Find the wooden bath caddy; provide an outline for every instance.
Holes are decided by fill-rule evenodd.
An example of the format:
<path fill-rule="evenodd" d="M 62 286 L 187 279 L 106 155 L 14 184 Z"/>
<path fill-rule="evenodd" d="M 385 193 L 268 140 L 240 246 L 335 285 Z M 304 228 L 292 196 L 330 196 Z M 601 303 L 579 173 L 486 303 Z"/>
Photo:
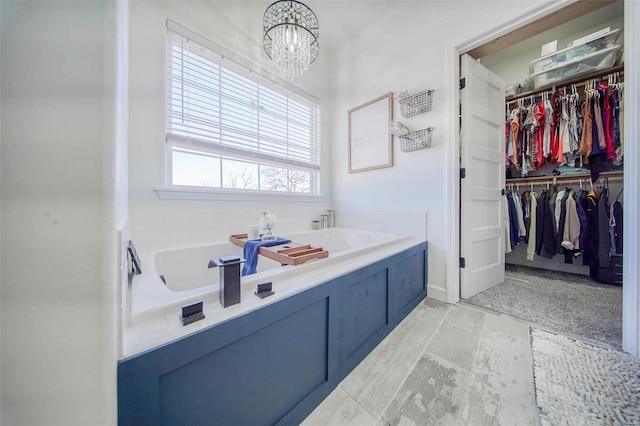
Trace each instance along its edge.
<path fill-rule="evenodd" d="M 329 252 L 321 247 L 314 247 L 293 242 L 290 242 L 279 245 L 262 247 L 259 248 L 259 254 L 278 262 L 282 264 L 297 265 L 312 259 L 323 258 L 328 257 Z M 236 234 L 230 236 L 230 241 L 238 246 L 243 247 L 248 238 L 248 234 Z"/>

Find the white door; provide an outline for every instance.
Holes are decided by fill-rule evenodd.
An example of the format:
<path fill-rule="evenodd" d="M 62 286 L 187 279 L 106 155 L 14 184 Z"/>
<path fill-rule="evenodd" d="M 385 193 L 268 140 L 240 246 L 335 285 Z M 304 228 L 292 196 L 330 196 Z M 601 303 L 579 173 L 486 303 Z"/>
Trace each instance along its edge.
<path fill-rule="evenodd" d="M 460 93 L 462 118 L 461 137 L 461 167 L 464 171 L 464 178 L 461 177 L 461 246 L 460 295 L 463 300 L 504 281 L 505 261 L 505 232 L 504 208 L 502 191 L 505 179 L 505 105 L 504 82 L 498 77 L 471 57 L 465 54 L 462 58 L 462 66 L 461 75 L 465 84 Z"/>

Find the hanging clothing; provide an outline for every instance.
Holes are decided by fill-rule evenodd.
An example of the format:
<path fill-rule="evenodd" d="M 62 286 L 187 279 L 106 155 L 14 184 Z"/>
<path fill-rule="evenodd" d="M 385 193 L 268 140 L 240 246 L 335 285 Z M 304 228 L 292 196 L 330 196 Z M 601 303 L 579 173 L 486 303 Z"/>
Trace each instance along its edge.
<path fill-rule="evenodd" d="M 597 212 L 598 216 L 598 233 L 599 231 L 598 250 L 599 266 L 604 267 L 610 266 L 609 247 L 610 242 L 609 235 L 609 222 L 607 205 L 608 203 L 608 192 L 607 188 L 603 188 L 598 199 L 598 208 Z"/>
<path fill-rule="evenodd" d="M 615 253 L 613 254 L 622 255 L 623 253 L 623 214 L 622 203 L 616 200 L 612 205 L 612 216 L 614 220 L 614 231 L 615 243 L 614 241 L 615 249 Z"/>
<path fill-rule="evenodd" d="M 562 190 L 558 192 L 556 202 L 556 224 L 557 222 L 556 231 L 556 253 L 563 254 L 564 250 L 562 244 L 564 234 L 564 230 L 566 218 L 566 202 L 568 198 L 569 194 L 569 190 Z"/>
<path fill-rule="evenodd" d="M 580 249 L 583 250 L 585 246 L 585 242 L 587 237 L 587 215 L 586 211 L 587 195 L 587 191 L 580 190 L 576 197 L 576 208 L 578 216 L 580 222 L 579 245 Z"/>
<path fill-rule="evenodd" d="M 536 247 L 536 224 L 537 198 L 537 194 L 531 191 L 528 196 L 530 205 L 530 219 L 529 234 L 527 245 L 527 259 L 533 261 Z"/>
<path fill-rule="evenodd" d="M 550 202 L 549 191 L 544 191 L 538 201 L 537 207 L 536 240 L 536 254 L 546 258 L 552 258 L 555 254 L 555 243 L 556 235 L 554 227 L 554 216 L 550 206 Z"/>
<path fill-rule="evenodd" d="M 526 237 L 527 232 L 524 221 L 524 213 L 522 207 L 521 200 L 517 193 L 512 195 L 515 206 L 516 212 L 516 216 L 518 227 L 518 237 Z"/>
<path fill-rule="evenodd" d="M 504 212 L 505 234 L 505 253 L 512 253 L 511 239 L 510 237 L 511 233 L 510 218 L 509 207 L 509 203 L 506 194 L 503 197 Z"/>
<path fill-rule="evenodd" d="M 511 160 L 516 169 L 520 171 L 519 163 L 519 159 L 518 159 L 520 152 L 518 144 L 518 138 L 520 126 L 519 122 L 520 110 L 519 108 L 515 108 L 513 112 L 511 124 L 512 142 L 512 155 Z"/>
<path fill-rule="evenodd" d="M 598 216 L 598 193 L 592 190 L 587 193 L 586 203 L 587 225 L 587 232 L 585 240 L 583 255 L 583 264 L 594 267 L 599 267 L 599 256 L 598 252 L 599 248 L 599 233 L 598 229 L 599 225 Z"/>
<path fill-rule="evenodd" d="M 581 224 L 577 209 L 577 202 L 575 198 L 575 192 L 571 190 L 566 202 L 566 214 L 563 237 L 562 246 L 568 250 L 580 250 L 580 238 Z"/>
<path fill-rule="evenodd" d="M 560 139 L 560 123 L 562 111 L 561 108 L 561 102 L 559 96 L 556 96 L 553 101 L 553 108 L 551 130 L 551 161 L 558 164 L 562 163 L 562 143 Z"/>
<path fill-rule="evenodd" d="M 519 240 L 519 233 L 517 215 L 515 204 L 512 193 L 507 193 L 507 200 L 509 207 L 510 229 L 510 240 L 512 249 L 518 244 Z"/>
<path fill-rule="evenodd" d="M 536 169 L 541 168 L 545 163 L 544 143 L 544 139 L 546 124 L 546 116 L 544 103 L 541 101 L 534 106 L 535 132 L 534 154 L 535 161 L 534 161 Z"/>
<path fill-rule="evenodd" d="M 545 119 L 545 123 L 543 139 L 543 150 L 545 158 L 551 156 L 551 126 L 553 109 L 552 106 L 551 101 L 547 98 L 544 103 Z"/>
<path fill-rule="evenodd" d="M 606 140 L 604 131 L 603 120 L 603 113 L 601 105 L 602 100 L 599 96 L 594 98 L 593 107 L 593 113 L 595 120 L 594 119 L 596 129 L 599 151 L 602 152 L 606 149 Z"/>
<path fill-rule="evenodd" d="M 525 191 L 521 197 L 521 201 L 523 213 L 523 220 L 525 227 L 525 231 L 524 240 L 525 244 L 528 244 L 531 224 L 531 208 L 530 191 Z"/>
<path fill-rule="evenodd" d="M 592 126 L 591 103 L 590 99 L 588 99 L 584 102 L 583 113 L 583 125 L 581 138 L 579 150 L 578 152 L 583 155 L 587 157 L 591 155 L 592 149 Z"/>

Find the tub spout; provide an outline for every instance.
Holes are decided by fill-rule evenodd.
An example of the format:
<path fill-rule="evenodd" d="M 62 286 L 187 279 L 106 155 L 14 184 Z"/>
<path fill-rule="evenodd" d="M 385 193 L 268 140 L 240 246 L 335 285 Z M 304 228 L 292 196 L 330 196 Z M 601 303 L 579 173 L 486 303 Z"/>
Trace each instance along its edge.
<path fill-rule="evenodd" d="M 220 267 L 219 290 L 219 301 L 224 308 L 240 303 L 241 295 L 241 280 L 240 269 L 241 265 L 245 260 L 237 256 L 232 255 L 210 260 L 208 267 L 210 268 L 215 267 Z"/>

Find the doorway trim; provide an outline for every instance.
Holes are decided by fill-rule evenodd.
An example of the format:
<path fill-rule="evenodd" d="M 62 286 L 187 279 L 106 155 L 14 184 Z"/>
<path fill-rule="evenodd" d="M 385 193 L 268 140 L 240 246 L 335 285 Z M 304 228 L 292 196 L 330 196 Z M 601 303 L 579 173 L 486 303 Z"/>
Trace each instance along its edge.
<path fill-rule="evenodd" d="M 459 182 L 460 170 L 459 104 L 460 100 L 459 88 L 460 70 L 459 63 L 461 55 L 544 17 L 576 2 L 578 0 L 552 0 L 491 30 L 481 34 L 463 43 L 445 46 L 445 64 L 447 95 L 446 99 L 447 111 L 446 119 L 448 132 L 447 165 L 447 203 L 448 217 L 452 218 L 447 225 L 446 302 L 455 304 L 460 301 L 460 273 L 459 269 L 460 249 L 460 186 Z M 623 313 L 623 349 L 636 357 L 640 357 L 640 295 L 638 279 L 640 275 L 640 266 L 626 262 L 624 266 Z M 640 39 L 640 30 L 632 26 L 632 16 L 637 20 L 640 15 L 640 4 L 625 1 L 624 7 L 625 21 L 624 37 L 625 41 L 625 68 L 630 70 L 626 75 L 638 75 L 640 60 L 634 41 Z M 630 117 L 637 117 L 640 112 L 637 103 L 632 103 L 631 94 L 638 94 L 638 81 L 631 80 L 629 84 L 625 81 L 625 140 L 632 141 L 637 140 L 640 135 L 640 124 L 636 121 L 632 121 Z M 626 143 L 624 150 L 625 164 L 624 185 L 628 187 L 637 186 L 640 178 L 640 149 L 634 144 Z M 625 207 L 624 226 L 627 235 L 640 236 L 640 227 L 635 219 L 639 217 L 640 200 L 637 193 L 625 192 Z M 638 260 L 640 253 L 640 241 L 632 241 L 626 237 L 624 244 L 625 257 Z"/>

